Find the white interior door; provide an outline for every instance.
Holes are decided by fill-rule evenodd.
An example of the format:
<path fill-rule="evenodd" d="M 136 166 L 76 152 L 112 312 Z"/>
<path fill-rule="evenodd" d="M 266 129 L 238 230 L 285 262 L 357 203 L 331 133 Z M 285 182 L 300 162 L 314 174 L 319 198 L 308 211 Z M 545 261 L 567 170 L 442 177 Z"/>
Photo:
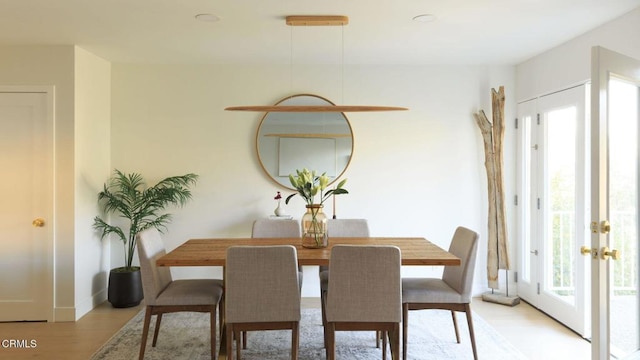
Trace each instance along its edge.
<path fill-rule="evenodd" d="M 538 250 L 536 230 L 537 212 L 537 180 L 535 176 L 538 167 L 536 153 L 537 147 L 537 134 L 533 132 L 537 127 L 537 100 L 531 100 L 526 102 L 518 104 L 517 116 L 518 158 L 521 164 L 518 168 L 517 179 L 519 192 L 517 203 L 519 225 L 517 236 L 520 240 L 518 256 L 517 290 L 520 297 L 537 307 L 538 291 Z"/>
<path fill-rule="evenodd" d="M 586 260 L 578 256 L 580 247 L 585 243 L 585 234 L 588 227 L 586 215 L 586 149 L 585 132 L 586 86 L 582 85 L 542 97 L 519 106 L 519 120 L 522 124 L 520 142 L 522 164 L 520 177 L 520 187 L 522 192 L 521 221 L 523 245 L 520 252 L 520 269 L 518 279 L 518 293 L 522 298 L 584 336 L 588 334 L 585 271 Z"/>
<path fill-rule="evenodd" d="M 0 89 L 0 166 L 3 174 L 0 178 L 0 247 L 0 321 L 45 320 L 53 320 L 52 265 L 53 204 L 52 149 L 52 121 L 49 113 L 49 99 L 47 93 L 36 93 L 4 92 Z"/>
<path fill-rule="evenodd" d="M 639 192 L 640 186 L 638 173 L 639 165 L 638 131 L 640 99 L 640 61 L 599 47 L 593 47 L 592 54 L 591 128 L 592 132 L 592 189 L 591 236 L 590 251 L 592 283 L 592 359 L 624 358 L 629 357 L 638 358 L 640 345 L 639 332 L 638 264 Z"/>

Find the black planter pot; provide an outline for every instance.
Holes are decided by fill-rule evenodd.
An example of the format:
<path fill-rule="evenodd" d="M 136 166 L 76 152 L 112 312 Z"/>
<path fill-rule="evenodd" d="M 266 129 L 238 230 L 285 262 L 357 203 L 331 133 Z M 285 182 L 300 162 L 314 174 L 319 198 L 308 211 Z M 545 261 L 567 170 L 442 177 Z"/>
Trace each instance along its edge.
<path fill-rule="evenodd" d="M 134 267 L 134 271 L 124 270 L 127 268 L 116 268 L 111 270 L 109 275 L 108 294 L 108 301 L 116 308 L 123 308 L 137 306 L 143 298 L 143 293 L 141 279 L 141 273 L 139 267 Z"/>

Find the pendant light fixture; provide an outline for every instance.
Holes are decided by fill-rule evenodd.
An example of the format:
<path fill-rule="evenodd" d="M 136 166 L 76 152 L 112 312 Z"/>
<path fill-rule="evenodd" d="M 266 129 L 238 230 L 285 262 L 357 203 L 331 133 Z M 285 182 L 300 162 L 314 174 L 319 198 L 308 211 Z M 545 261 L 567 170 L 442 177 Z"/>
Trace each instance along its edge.
<path fill-rule="evenodd" d="M 356 105 L 287 105 L 283 106 L 275 105 L 262 106 L 258 105 L 256 106 L 236 106 L 224 108 L 228 111 L 244 111 L 267 112 L 368 112 L 409 110 L 404 107 L 386 106 Z M 293 15 L 286 17 L 286 24 L 290 26 L 344 26 L 348 24 L 348 17 L 341 15 Z M 344 55 L 342 58 L 342 66 L 344 69 Z M 343 41 L 343 48 L 344 50 L 344 38 Z"/>

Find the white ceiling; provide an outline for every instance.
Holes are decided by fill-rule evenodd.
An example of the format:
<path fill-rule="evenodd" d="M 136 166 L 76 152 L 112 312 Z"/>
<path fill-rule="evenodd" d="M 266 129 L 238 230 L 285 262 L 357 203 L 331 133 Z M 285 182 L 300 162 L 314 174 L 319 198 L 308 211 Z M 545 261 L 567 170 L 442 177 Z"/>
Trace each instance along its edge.
<path fill-rule="evenodd" d="M 295 63 L 420 64 L 516 64 L 628 12 L 640 5 L 640 0 L 317 0 L 91 0 L 0 0 L 0 44 L 75 44 L 107 60 L 114 62 L 159 63 Z M 344 27 L 290 27 L 283 22 L 286 15 L 348 15 L 351 23 Z M 414 16 L 425 13 L 436 14 L 436 22 L 420 23 L 411 20 Z M 202 13 L 216 14 L 221 20 L 216 22 L 195 21 L 195 15 Z"/>

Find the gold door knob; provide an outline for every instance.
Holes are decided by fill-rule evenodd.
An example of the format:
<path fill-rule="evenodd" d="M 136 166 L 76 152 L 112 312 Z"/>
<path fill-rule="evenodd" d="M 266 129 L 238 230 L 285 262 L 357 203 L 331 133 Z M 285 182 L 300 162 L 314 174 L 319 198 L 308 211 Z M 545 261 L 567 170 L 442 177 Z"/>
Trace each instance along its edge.
<path fill-rule="evenodd" d="M 589 254 L 594 253 L 593 249 L 585 245 L 582 245 L 580 249 L 580 253 L 585 256 Z"/>
<path fill-rule="evenodd" d="M 32 225 L 35 227 L 42 227 L 46 224 L 45 223 L 44 219 L 40 218 L 37 218 L 32 221 Z"/>
<path fill-rule="evenodd" d="M 620 253 L 619 251 L 615 249 L 611 250 L 607 247 L 603 247 L 602 250 L 601 258 L 604 260 L 608 260 L 610 257 L 614 260 L 619 260 L 620 258 Z"/>

